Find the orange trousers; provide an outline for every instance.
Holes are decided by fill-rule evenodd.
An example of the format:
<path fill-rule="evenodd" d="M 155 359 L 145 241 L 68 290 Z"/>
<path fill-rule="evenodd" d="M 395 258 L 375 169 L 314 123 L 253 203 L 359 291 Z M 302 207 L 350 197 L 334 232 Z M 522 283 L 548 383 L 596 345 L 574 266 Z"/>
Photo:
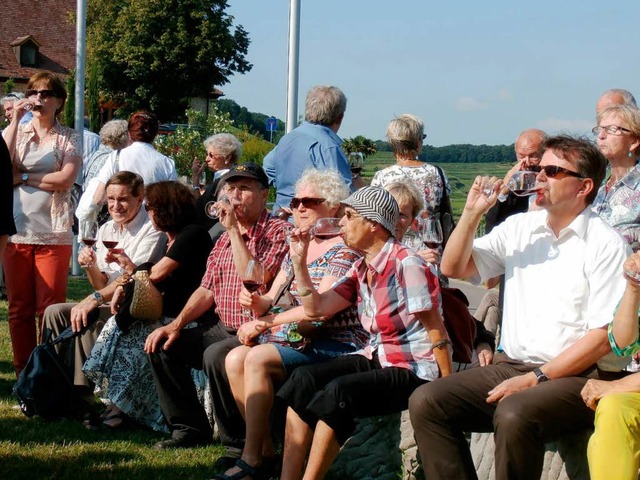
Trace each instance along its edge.
<path fill-rule="evenodd" d="M 9 324 L 13 353 L 13 362 L 17 377 L 26 364 L 30 355 L 38 341 L 38 331 L 42 331 L 42 318 L 45 308 L 52 304 L 65 302 L 66 298 L 68 271 L 72 250 L 72 245 L 41 245 L 8 243 L 4 255 L 5 280 L 9 305 Z M 38 329 L 35 321 L 38 316 Z"/>

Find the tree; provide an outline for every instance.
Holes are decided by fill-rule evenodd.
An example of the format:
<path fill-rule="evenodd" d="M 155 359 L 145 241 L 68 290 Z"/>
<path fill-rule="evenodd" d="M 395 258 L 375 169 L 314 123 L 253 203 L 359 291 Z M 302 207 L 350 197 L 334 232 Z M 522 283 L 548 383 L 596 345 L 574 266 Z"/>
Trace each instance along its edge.
<path fill-rule="evenodd" d="M 225 12 L 228 6 L 226 0 L 89 0 L 87 7 L 87 62 L 97 69 L 102 95 L 124 103 L 122 115 L 141 108 L 151 109 L 161 120 L 177 119 L 185 110 L 189 97 L 207 97 L 214 85 L 225 85 L 233 73 L 245 73 L 253 67 L 245 58 L 250 40 L 242 26 L 232 27 L 233 18 Z"/>
<path fill-rule="evenodd" d="M 342 146 L 343 149 L 348 156 L 351 153 L 358 152 L 362 153 L 364 158 L 368 156 L 376 153 L 378 149 L 375 142 L 359 134 L 358 136 L 344 140 Z"/>
<path fill-rule="evenodd" d="M 62 123 L 70 128 L 74 128 L 75 120 L 75 70 L 70 70 L 65 84 L 67 92 L 67 98 L 64 105 L 62 114 L 63 116 Z"/>

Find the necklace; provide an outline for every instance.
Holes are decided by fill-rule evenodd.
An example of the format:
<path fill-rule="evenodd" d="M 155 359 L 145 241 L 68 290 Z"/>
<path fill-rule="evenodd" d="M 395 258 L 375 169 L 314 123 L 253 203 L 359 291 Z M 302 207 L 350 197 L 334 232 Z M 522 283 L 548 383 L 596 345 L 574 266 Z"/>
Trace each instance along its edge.
<path fill-rule="evenodd" d="M 607 180 L 606 185 L 605 183 L 607 189 L 611 188 L 614 185 L 627 175 L 631 170 L 635 168 L 635 166 L 630 166 L 632 167 L 628 167 L 626 171 L 623 175 L 618 178 L 614 178 L 613 174 L 611 174 L 609 178 Z"/>

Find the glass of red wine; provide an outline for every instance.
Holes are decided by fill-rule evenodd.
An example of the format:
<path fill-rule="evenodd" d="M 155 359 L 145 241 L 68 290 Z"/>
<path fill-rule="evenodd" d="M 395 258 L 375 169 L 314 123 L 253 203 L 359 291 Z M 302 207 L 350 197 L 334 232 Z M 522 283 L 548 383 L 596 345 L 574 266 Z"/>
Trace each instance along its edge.
<path fill-rule="evenodd" d="M 118 254 L 123 252 L 123 248 L 116 248 L 120 240 L 120 236 L 119 227 L 114 223 L 110 224 L 107 224 L 103 230 L 102 237 L 102 242 L 105 247 L 113 254 Z"/>
<path fill-rule="evenodd" d="M 436 249 L 442 244 L 443 238 L 442 228 L 439 219 L 431 217 L 422 220 L 422 239 L 425 246 L 430 249 Z"/>
<path fill-rule="evenodd" d="M 97 221 L 91 219 L 80 222 L 80 235 L 82 243 L 86 246 L 92 249 L 97 241 L 98 225 Z M 83 267 L 91 267 L 93 264 L 87 264 Z"/>
<path fill-rule="evenodd" d="M 364 155 L 360 152 L 353 152 L 348 155 L 349 163 L 352 174 L 357 175 L 361 173 L 363 166 Z"/>
<path fill-rule="evenodd" d="M 523 197 L 533 195 L 540 189 L 540 186 L 536 180 L 537 176 L 537 173 L 532 171 L 525 171 L 521 170 L 514 173 L 507 184 L 507 188 L 517 196 Z"/>
<path fill-rule="evenodd" d="M 335 218 L 325 217 L 326 218 L 321 218 L 316 221 L 310 231 L 311 235 L 321 240 L 325 240 L 340 235 L 341 229 L 339 224 L 340 220 L 339 218 Z"/>
<path fill-rule="evenodd" d="M 258 291 L 264 283 L 264 270 L 263 265 L 258 261 L 252 258 L 248 263 L 244 273 L 241 276 L 241 278 L 244 288 L 251 293 Z M 243 309 L 243 313 L 248 317 L 252 316 L 251 310 L 247 309 Z"/>

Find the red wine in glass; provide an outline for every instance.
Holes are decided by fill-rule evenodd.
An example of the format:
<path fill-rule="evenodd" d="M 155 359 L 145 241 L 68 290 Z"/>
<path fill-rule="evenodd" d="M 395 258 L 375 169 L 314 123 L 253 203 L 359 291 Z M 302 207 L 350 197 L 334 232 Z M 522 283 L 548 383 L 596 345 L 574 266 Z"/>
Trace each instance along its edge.
<path fill-rule="evenodd" d="M 97 240 L 92 238 L 82 238 L 82 243 L 88 247 L 93 247 L 95 244 Z"/>
<path fill-rule="evenodd" d="M 119 242 L 118 241 L 108 240 L 103 240 L 102 242 L 105 247 L 110 250 L 112 250 L 116 247 Z"/>
<path fill-rule="evenodd" d="M 248 280 L 244 280 L 246 281 L 243 281 L 243 286 L 251 293 L 256 292 L 262 285 L 263 284 L 255 281 Z"/>
<path fill-rule="evenodd" d="M 440 245 L 440 243 L 438 242 L 434 242 L 426 241 L 425 244 L 429 249 L 437 249 Z"/>
<path fill-rule="evenodd" d="M 353 174 L 360 174 L 362 170 L 362 167 L 351 167 L 351 169 L 350 169 Z"/>

